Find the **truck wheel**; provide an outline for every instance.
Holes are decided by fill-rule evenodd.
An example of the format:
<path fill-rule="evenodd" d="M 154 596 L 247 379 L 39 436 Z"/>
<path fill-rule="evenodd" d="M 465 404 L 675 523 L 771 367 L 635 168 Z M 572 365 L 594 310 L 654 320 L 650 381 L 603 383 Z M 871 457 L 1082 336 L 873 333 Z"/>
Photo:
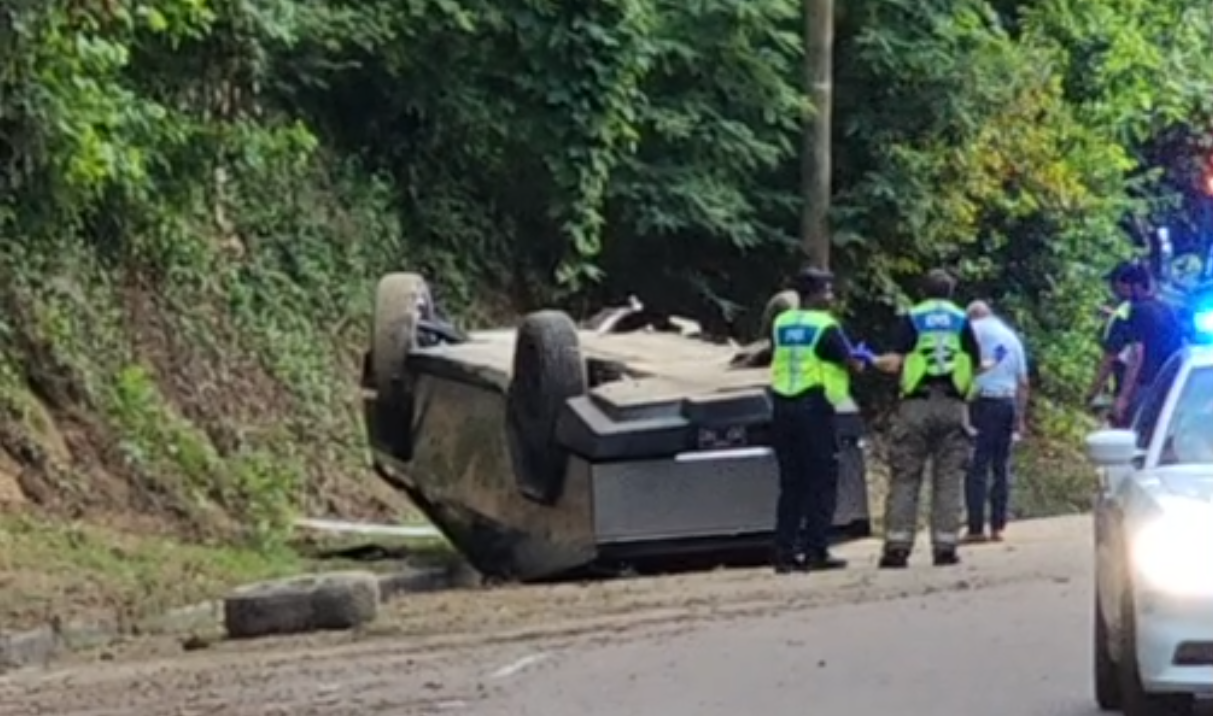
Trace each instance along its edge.
<path fill-rule="evenodd" d="M 420 275 L 413 273 L 393 273 L 382 277 L 378 284 L 374 307 L 372 367 L 376 390 L 383 396 L 392 396 L 393 382 L 402 372 L 404 360 L 415 344 L 417 323 L 419 319 L 418 303 L 427 295 L 428 291 L 425 281 Z"/>
<path fill-rule="evenodd" d="M 380 424 L 376 433 L 388 443 L 394 456 L 405 461 L 412 459 L 412 428 L 414 409 L 414 392 L 404 368 L 406 358 L 416 344 L 416 334 L 419 317 L 419 302 L 428 295 L 428 288 L 424 279 L 416 273 L 392 273 L 381 278 L 377 287 L 374 309 L 371 360 L 373 383 L 376 392 L 377 420 Z"/>
<path fill-rule="evenodd" d="M 1121 698 L 1118 668 L 1111 655 L 1109 647 L 1109 632 L 1100 607 L 1100 601 L 1097 593 L 1094 604 L 1093 633 L 1094 679 L 1096 701 L 1101 711 L 1118 711 L 1121 706 Z"/>
<path fill-rule="evenodd" d="M 776 294 L 767 303 L 762 314 L 760 339 L 770 340 L 774 322 L 777 316 L 787 310 L 799 308 L 799 298 L 795 291 L 787 290 Z"/>
<path fill-rule="evenodd" d="M 1131 587 L 1126 587 L 1121 604 L 1121 648 L 1118 669 L 1121 710 L 1124 716 L 1192 716 L 1195 698 L 1190 694 L 1160 694 L 1147 692 L 1141 680 L 1136 653 L 1136 617 Z"/>
<path fill-rule="evenodd" d="M 542 504 L 553 504 L 559 499 L 563 486 L 568 455 L 554 440 L 557 420 L 567 400 L 584 394 L 587 389 L 585 366 L 580 353 L 576 325 L 568 315 L 560 311 L 546 310 L 528 315 L 518 329 L 514 357 L 512 379 L 507 393 L 506 418 L 510 451 L 518 486 L 524 496 Z"/>

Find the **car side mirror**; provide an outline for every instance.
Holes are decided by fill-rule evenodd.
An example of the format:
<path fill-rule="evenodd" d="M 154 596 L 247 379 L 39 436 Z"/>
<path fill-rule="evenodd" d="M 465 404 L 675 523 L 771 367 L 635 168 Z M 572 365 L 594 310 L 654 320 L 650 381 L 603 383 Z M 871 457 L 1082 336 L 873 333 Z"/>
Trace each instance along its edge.
<path fill-rule="evenodd" d="M 1106 468 L 1129 467 L 1133 465 L 1140 452 L 1137 447 L 1137 435 L 1133 430 L 1113 429 L 1105 429 L 1089 434 L 1085 442 L 1088 459 L 1097 466 Z"/>

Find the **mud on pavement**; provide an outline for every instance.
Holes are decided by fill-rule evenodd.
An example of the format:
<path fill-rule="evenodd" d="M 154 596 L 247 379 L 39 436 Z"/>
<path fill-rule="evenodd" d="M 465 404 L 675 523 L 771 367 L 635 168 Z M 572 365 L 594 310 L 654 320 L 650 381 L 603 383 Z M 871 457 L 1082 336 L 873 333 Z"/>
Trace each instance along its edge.
<path fill-rule="evenodd" d="M 1004 545 L 982 545 L 965 550 L 965 564 L 944 570 L 926 566 L 926 550 L 918 550 L 916 564 L 904 572 L 877 572 L 874 568 L 877 545 L 871 541 L 844 546 L 840 552 L 852 560 L 851 569 L 836 573 L 776 577 L 765 570 L 721 570 L 708 573 L 590 583 L 423 594 L 390 605 L 376 624 L 360 633 L 220 644 L 186 655 L 177 642 L 161 639 L 138 641 L 104 654 L 82 654 L 50 671 L 17 673 L 0 679 L 0 699 L 6 715 L 183 716 L 189 714 L 327 716 L 386 713 L 397 714 L 453 713 L 494 694 L 506 680 L 493 677 L 511 669 L 540 668 L 543 655 L 618 640 L 659 639 L 709 620 L 734 619 L 797 610 L 811 620 L 813 607 L 845 603 L 889 601 L 889 609 L 899 609 L 897 599 L 942 591 L 971 593 L 1009 583 L 1087 579 L 1092 548 L 1089 516 L 1016 523 Z"/>

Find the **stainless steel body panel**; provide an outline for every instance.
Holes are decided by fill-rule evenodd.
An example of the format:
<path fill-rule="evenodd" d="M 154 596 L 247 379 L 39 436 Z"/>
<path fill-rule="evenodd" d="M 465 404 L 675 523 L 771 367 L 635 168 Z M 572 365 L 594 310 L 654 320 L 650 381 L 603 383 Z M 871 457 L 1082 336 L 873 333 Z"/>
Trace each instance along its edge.
<path fill-rule="evenodd" d="M 713 538 L 769 533 L 773 531 L 775 506 L 778 493 L 778 469 L 773 455 L 767 450 L 749 452 L 723 451 L 719 457 L 685 461 L 657 460 L 588 465 L 582 462 L 575 470 L 590 473 L 595 535 L 600 543 Z M 834 526 L 844 528 L 869 519 L 863 472 L 843 468 L 840 472 L 839 497 Z M 860 459 L 851 454 L 849 461 Z"/>

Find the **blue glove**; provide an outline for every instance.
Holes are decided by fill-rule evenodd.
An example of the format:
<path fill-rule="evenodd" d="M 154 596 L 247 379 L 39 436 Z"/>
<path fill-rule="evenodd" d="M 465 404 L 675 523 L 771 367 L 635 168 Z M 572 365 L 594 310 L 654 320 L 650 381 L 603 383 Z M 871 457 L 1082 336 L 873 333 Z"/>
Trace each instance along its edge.
<path fill-rule="evenodd" d="M 1008 355 L 1008 349 L 1002 345 L 998 345 L 993 352 L 994 361 L 999 362 L 1003 361 Z"/>
<path fill-rule="evenodd" d="M 851 349 L 851 357 L 867 366 L 871 365 L 877 356 L 863 341 Z"/>

